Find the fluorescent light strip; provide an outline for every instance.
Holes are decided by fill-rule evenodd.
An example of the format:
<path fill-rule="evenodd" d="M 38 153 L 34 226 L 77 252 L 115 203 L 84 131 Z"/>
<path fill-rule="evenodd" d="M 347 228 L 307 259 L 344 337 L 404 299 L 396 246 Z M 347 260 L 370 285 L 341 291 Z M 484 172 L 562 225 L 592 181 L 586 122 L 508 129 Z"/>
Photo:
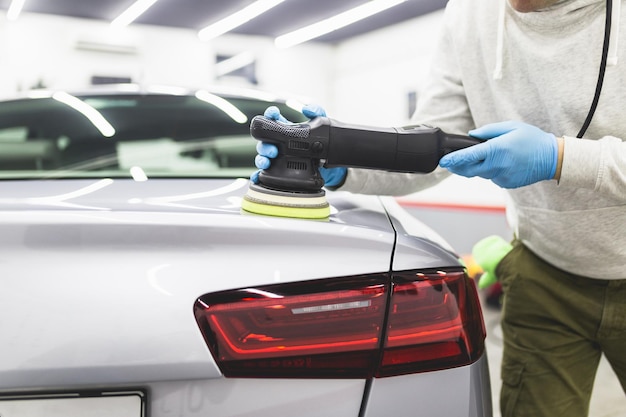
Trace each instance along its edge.
<path fill-rule="evenodd" d="M 287 48 L 307 41 L 321 36 L 361 20 L 390 8 L 406 1 L 407 0 L 371 0 L 362 5 L 316 23 L 277 37 L 275 40 L 275 46 L 279 48 Z"/>
<path fill-rule="evenodd" d="M 248 120 L 247 116 L 232 104 L 226 100 L 220 97 L 210 93 L 205 90 L 198 90 L 195 95 L 199 99 L 213 105 L 225 113 L 230 117 L 236 122 L 242 124 L 246 123 Z"/>
<path fill-rule="evenodd" d="M 94 108 L 88 104 L 74 96 L 62 91 L 53 93 L 52 98 L 72 108 L 85 116 L 101 133 L 104 137 L 111 137 L 115 134 L 115 130 L 111 124 Z"/>
<path fill-rule="evenodd" d="M 17 20 L 17 19 L 19 15 L 20 14 L 25 2 L 25 0 L 13 0 L 7 12 L 6 16 L 8 20 Z"/>
<path fill-rule="evenodd" d="M 141 167 L 137 166 L 134 166 L 130 168 L 130 173 L 133 179 L 138 182 L 143 182 L 148 180 L 148 178 L 144 171 Z"/>
<path fill-rule="evenodd" d="M 250 52 L 246 51 L 238 54 L 222 61 L 215 65 L 215 72 L 218 77 L 230 73 L 254 63 L 255 59 L 254 55 Z"/>
<path fill-rule="evenodd" d="M 128 25 L 135 20 L 155 3 L 158 0 L 138 0 L 111 22 L 112 26 L 122 27 Z"/>
<path fill-rule="evenodd" d="M 96 192 L 97 191 L 112 184 L 114 181 L 109 178 L 104 178 L 96 182 L 84 187 L 80 188 L 80 189 L 63 194 L 56 195 L 43 197 L 38 197 L 27 199 L 31 202 L 41 203 L 50 202 L 62 202 Z"/>
<path fill-rule="evenodd" d="M 257 0 L 257 1 L 235 13 L 219 21 L 204 28 L 198 32 L 199 39 L 206 41 L 217 37 L 243 24 L 267 11 L 283 2 L 285 0 Z"/>

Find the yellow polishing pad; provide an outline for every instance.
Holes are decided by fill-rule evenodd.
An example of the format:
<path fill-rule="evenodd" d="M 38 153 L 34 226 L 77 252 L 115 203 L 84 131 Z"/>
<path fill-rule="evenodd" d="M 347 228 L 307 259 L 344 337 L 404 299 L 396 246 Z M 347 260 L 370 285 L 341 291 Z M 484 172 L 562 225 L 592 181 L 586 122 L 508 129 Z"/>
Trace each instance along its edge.
<path fill-rule="evenodd" d="M 324 191 L 309 194 L 305 193 L 293 193 L 266 189 L 252 183 L 242 202 L 242 210 L 253 213 L 272 216 L 308 219 L 324 219 L 330 217 L 330 207 L 326 199 Z"/>

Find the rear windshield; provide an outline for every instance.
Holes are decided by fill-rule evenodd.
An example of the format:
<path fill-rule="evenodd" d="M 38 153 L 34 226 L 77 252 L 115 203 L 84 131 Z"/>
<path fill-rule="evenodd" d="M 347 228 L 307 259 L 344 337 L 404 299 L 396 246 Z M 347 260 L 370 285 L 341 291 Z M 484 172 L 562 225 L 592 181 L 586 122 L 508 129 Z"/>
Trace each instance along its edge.
<path fill-rule="evenodd" d="M 76 96 L 65 93 L 57 93 L 49 97 L 16 100 L 0 102 L 0 179 L 131 177 L 142 175 L 149 177 L 222 177 L 227 178 L 246 177 L 253 173 L 256 141 L 249 136 L 250 120 L 271 105 L 276 105 L 287 118 L 293 121 L 303 121 L 303 115 L 281 103 L 245 98 L 221 97 L 205 92 L 202 94 L 186 96 L 143 94 L 87 95 Z"/>

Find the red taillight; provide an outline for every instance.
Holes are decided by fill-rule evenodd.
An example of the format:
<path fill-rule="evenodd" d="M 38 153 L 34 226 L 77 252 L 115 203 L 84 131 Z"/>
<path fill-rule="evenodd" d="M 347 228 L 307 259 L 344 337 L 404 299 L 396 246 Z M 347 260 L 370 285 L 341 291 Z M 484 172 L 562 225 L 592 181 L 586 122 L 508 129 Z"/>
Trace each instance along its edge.
<path fill-rule="evenodd" d="M 485 332 L 482 315 L 473 280 L 469 279 L 464 272 L 458 271 L 449 272 L 437 271 L 432 273 L 410 272 L 393 274 L 393 287 L 382 360 L 376 373 L 379 377 L 441 369 L 470 364 L 479 358 L 483 351 Z"/>
<path fill-rule="evenodd" d="M 364 378 L 374 376 L 385 376 L 439 369 L 468 364 L 477 359 L 483 351 L 484 333 L 479 304 L 471 282 L 463 272 L 448 272 L 416 273 L 395 274 L 391 280 L 387 274 L 322 280 L 303 283 L 274 285 L 205 295 L 195 303 L 195 314 L 203 334 L 223 374 L 235 377 L 293 377 Z"/>
<path fill-rule="evenodd" d="M 225 376 L 362 377 L 367 376 L 378 359 L 377 355 L 386 304 L 388 276 L 380 275 L 372 277 L 354 277 L 335 280 L 325 280 L 294 284 L 287 284 L 219 293 L 209 294 L 199 299 L 195 306 L 197 320 L 220 368 Z"/>

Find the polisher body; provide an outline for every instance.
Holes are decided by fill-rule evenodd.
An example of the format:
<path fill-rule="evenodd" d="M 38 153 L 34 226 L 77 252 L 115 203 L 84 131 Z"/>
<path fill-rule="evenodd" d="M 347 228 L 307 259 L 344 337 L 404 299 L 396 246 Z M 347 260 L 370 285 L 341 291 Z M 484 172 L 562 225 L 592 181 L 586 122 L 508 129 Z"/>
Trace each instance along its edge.
<path fill-rule="evenodd" d="M 325 117 L 317 117 L 305 123 L 293 124 L 286 124 L 261 116 L 256 116 L 251 123 L 251 134 L 254 139 L 273 144 L 278 147 L 278 156 L 273 159 L 270 167 L 259 173 L 259 186 L 255 188 L 255 203 L 294 207 L 289 201 L 290 197 L 299 198 L 304 194 L 312 194 L 319 195 L 325 182 L 319 172 L 319 167 L 350 167 L 400 172 L 421 173 L 431 172 L 436 168 L 441 157 L 447 153 L 479 143 L 479 139 L 461 135 L 448 134 L 435 127 L 424 125 L 416 125 L 384 128 L 347 124 Z M 259 192 L 266 197 L 267 201 L 259 203 Z"/>

